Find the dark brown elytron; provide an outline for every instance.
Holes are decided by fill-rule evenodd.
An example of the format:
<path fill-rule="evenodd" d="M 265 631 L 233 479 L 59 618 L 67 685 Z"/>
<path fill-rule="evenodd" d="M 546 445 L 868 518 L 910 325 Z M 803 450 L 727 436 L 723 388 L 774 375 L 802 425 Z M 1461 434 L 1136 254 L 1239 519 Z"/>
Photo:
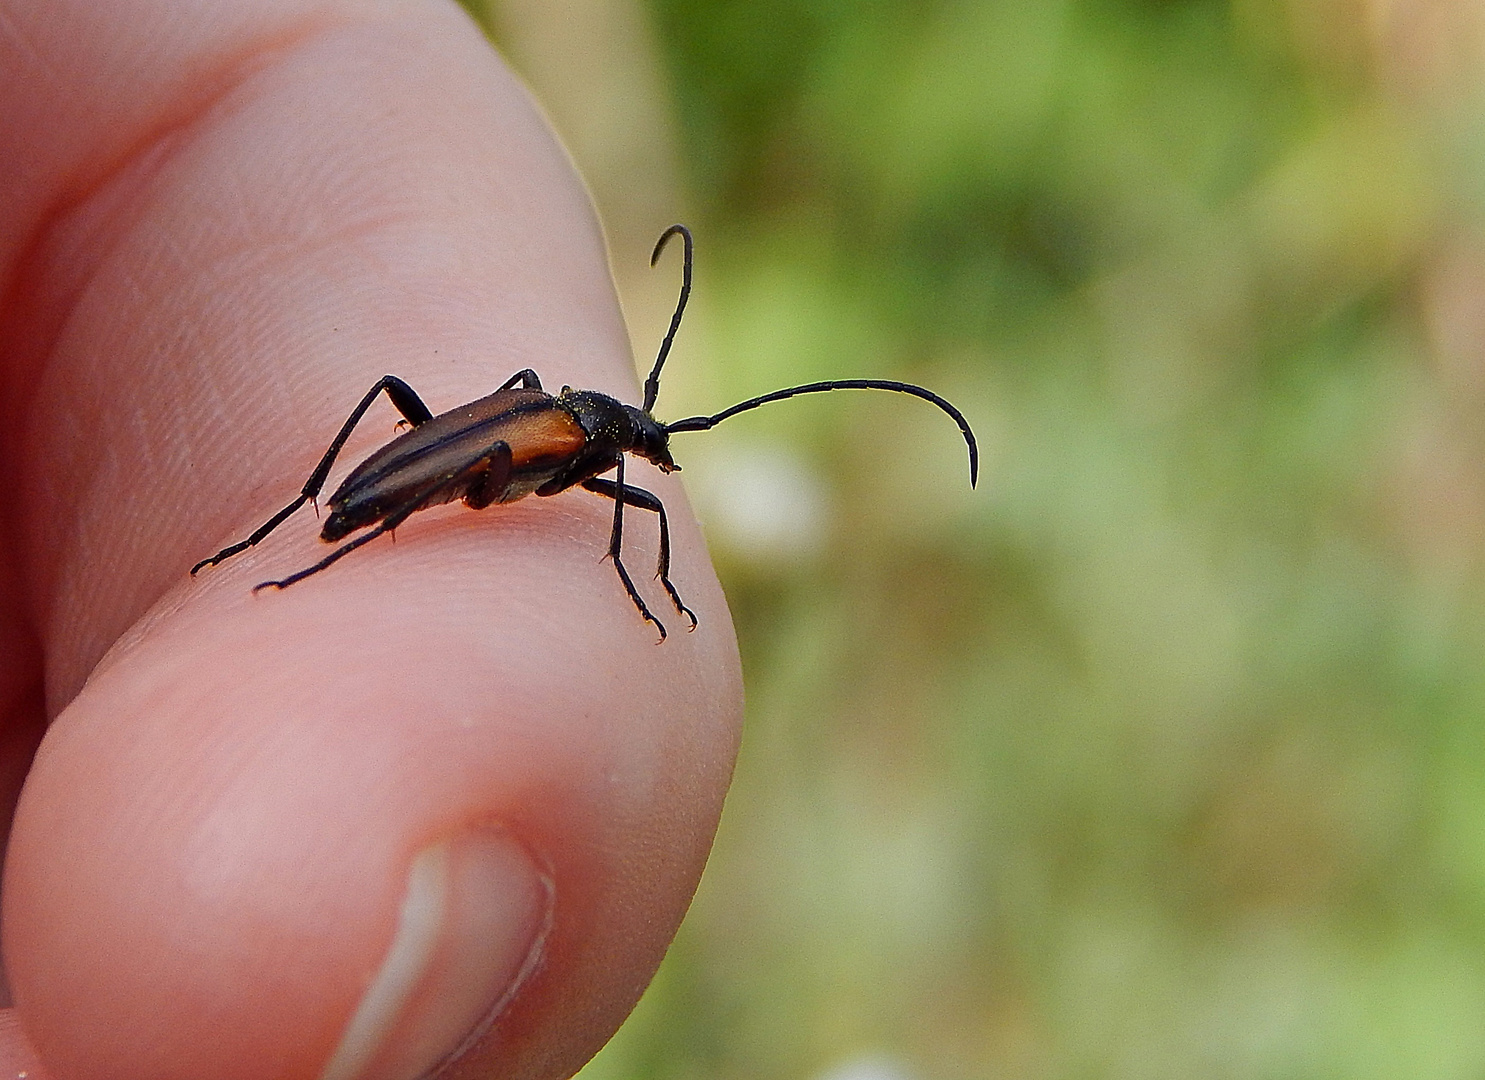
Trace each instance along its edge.
<path fill-rule="evenodd" d="M 411 428 L 362 461 L 330 496 L 320 539 L 331 544 L 361 529 L 369 530 L 334 550 L 314 565 L 280 580 L 263 582 L 254 589 L 285 588 L 326 568 L 360 546 L 396 528 L 418 511 L 460 499 L 473 510 L 534 495 L 550 496 L 578 485 L 615 502 L 608 554 L 627 593 L 642 617 L 666 636 L 664 625 L 649 611 L 621 559 L 624 506 L 656 512 L 660 522 L 657 575 L 675 607 L 695 628 L 696 620 L 669 579 L 670 541 L 665 507 L 653 493 L 625 482 L 625 454 L 638 455 L 667 473 L 678 470 L 668 447 L 674 433 L 707 430 L 733 415 L 797 395 L 840 389 L 877 389 L 906 393 L 933 403 L 955 420 L 968 446 L 971 485 L 977 481 L 977 441 L 963 415 L 946 400 L 920 386 L 888 380 L 852 379 L 808 383 L 749 399 L 715 414 L 661 424 L 652 415 L 662 371 L 692 289 L 693 240 L 685 226 L 673 225 L 661 235 L 651 257 L 653 266 L 672 235 L 684 240 L 683 282 L 675 312 L 644 389 L 644 404 L 639 409 L 602 393 L 565 387 L 555 396 L 545 392 L 533 370 L 517 372 L 492 394 L 434 416 L 412 388 L 394 375 L 383 376 L 353 409 L 296 498 L 245 539 L 194 565 L 191 575 L 256 545 L 304 504 L 317 498 L 341 449 L 368 408 L 383 390 Z"/>

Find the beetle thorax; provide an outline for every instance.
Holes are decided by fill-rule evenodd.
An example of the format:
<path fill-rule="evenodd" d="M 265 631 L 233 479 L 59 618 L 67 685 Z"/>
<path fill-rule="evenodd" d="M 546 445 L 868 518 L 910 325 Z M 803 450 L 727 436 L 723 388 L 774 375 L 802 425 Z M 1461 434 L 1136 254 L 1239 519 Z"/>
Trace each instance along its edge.
<path fill-rule="evenodd" d="M 628 452 L 648 459 L 665 472 L 675 471 L 678 467 L 671 458 L 666 429 L 645 412 L 602 393 L 564 387 L 557 400 L 572 413 L 587 434 L 590 449 L 611 449 L 617 453 Z"/>

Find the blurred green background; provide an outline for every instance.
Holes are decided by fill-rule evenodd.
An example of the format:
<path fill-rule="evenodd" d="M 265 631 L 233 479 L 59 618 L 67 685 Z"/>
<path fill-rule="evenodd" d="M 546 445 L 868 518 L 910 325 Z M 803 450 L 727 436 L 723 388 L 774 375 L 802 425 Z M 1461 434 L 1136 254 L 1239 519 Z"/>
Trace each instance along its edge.
<path fill-rule="evenodd" d="M 673 301 L 678 267 L 647 270 L 648 246 L 670 220 L 687 220 L 698 235 L 698 290 L 656 410 L 673 419 L 788 384 L 836 376 L 903 377 L 938 389 L 971 416 L 986 456 L 974 494 L 954 425 L 924 403 L 888 394 L 831 394 L 774 407 L 676 445 L 736 617 L 750 702 L 742 755 L 711 865 L 677 941 L 633 1019 L 582 1075 L 589 1080 L 956 1080 L 975 1077 L 1478 1078 L 1485 1074 L 1485 217 L 1485 32 L 1464 0 L 499 0 L 470 4 L 537 91 L 588 177 L 605 224 L 640 363 L 647 366 Z"/>

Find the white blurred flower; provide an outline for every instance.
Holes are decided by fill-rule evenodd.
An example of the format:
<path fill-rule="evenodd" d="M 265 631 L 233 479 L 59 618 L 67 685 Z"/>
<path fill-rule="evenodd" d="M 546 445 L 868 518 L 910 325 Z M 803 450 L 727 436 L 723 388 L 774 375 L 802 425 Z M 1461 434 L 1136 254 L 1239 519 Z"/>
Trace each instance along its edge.
<path fill-rule="evenodd" d="M 730 443 L 710 448 L 710 452 L 684 462 L 694 481 L 687 487 L 712 538 L 745 559 L 761 563 L 778 563 L 810 557 L 818 552 L 823 543 L 828 515 L 828 493 L 825 485 L 797 453 L 777 446 L 747 443 Z"/>
<path fill-rule="evenodd" d="M 913 1074 L 900 1063 L 882 1056 L 868 1056 L 850 1060 L 829 1069 L 818 1075 L 817 1080 L 914 1080 Z"/>

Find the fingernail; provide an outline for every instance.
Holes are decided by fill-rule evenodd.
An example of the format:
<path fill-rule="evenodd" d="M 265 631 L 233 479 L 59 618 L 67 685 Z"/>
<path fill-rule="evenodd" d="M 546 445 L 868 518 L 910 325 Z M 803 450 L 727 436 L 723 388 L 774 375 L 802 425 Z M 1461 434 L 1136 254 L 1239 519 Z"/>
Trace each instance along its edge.
<path fill-rule="evenodd" d="M 481 829 L 437 842 L 421 850 L 412 861 L 395 935 L 384 959 L 321 1076 L 321 1080 L 416 1080 L 465 1051 L 501 1012 L 539 959 L 551 911 L 551 884 L 523 849 L 501 830 Z"/>

